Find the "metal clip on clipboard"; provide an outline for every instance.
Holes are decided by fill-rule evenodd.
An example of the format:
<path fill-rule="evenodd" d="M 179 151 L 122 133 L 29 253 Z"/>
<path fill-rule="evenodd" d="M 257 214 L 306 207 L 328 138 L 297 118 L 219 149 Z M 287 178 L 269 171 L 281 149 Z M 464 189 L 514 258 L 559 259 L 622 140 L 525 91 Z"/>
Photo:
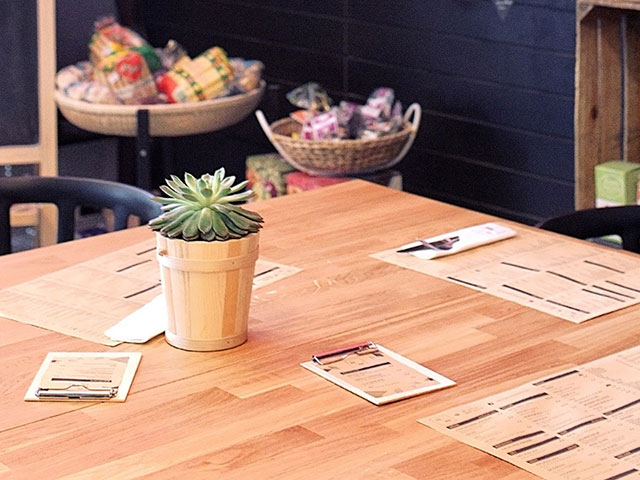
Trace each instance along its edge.
<path fill-rule="evenodd" d="M 378 352 L 378 348 L 376 344 L 372 342 L 368 342 L 352 346 L 326 352 L 311 356 L 314 362 L 320 365 L 326 365 L 346 359 L 350 355 L 354 354 L 359 355 L 363 355 Z"/>
<path fill-rule="evenodd" d="M 118 386 L 106 388 L 93 388 L 80 384 L 74 384 L 61 388 L 38 388 L 35 395 L 39 398 L 50 398 L 73 399 L 109 399 L 115 397 L 118 392 Z"/>
<path fill-rule="evenodd" d="M 78 401 L 101 402 L 124 402 L 141 358 L 141 352 L 49 352 L 43 362 L 25 395 L 25 401 Z"/>

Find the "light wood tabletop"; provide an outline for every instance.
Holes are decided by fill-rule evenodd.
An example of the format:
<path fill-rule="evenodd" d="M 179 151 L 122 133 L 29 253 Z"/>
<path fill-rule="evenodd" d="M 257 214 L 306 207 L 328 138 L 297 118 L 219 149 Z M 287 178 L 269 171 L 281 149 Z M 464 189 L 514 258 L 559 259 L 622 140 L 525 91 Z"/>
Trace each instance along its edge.
<path fill-rule="evenodd" d="M 250 204 L 266 218 L 260 245 L 261 258 L 302 268 L 301 272 L 253 292 L 248 342 L 231 350 L 205 353 L 187 352 L 169 346 L 161 336 L 141 345 L 125 344 L 110 348 L 0 317 L 0 478 L 130 478 L 151 477 L 249 479 L 315 478 L 388 479 L 484 479 L 537 477 L 501 460 L 441 434 L 417 422 L 419 418 L 512 388 L 525 381 L 637 345 L 640 339 L 639 306 L 633 306 L 578 325 L 505 300 L 371 258 L 371 254 L 423 237 L 493 220 L 490 216 L 361 181 L 352 181 L 330 187 Z M 316 352 L 372 340 L 457 382 L 456 386 L 382 406 L 374 405 L 299 366 Z M 47 352 L 118 351 L 142 352 L 142 360 L 125 403 L 24 402 L 23 398 Z M 0 257 L 0 287 L 10 286 L 152 237 L 150 230 L 144 227 Z"/>

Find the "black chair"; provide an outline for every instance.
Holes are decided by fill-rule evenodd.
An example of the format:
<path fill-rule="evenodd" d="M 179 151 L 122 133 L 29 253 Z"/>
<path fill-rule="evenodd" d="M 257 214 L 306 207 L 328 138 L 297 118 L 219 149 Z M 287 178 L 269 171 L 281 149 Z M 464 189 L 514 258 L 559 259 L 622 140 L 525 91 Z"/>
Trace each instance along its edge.
<path fill-rule="evenodd" d="M 73 240 L 75 233 L 75 212 L 77 207 L 90 207 L 112 209 L 114 216 L 114 229 L 119 230 L 127 227 L 128 216 L 133 215 L 139 217 L 141 223 L 145 223 L 161 213 L 160 205 L 151 200 L 152 195 L 144 190 L 125 184 L 102 180 L 70 177 L 53 177 L 24 176 L 16 177 L 0 178 L 0 255 L 10 253 L 11 249 L 10 207 L 15 204 L 28 203 L 52 203 L 58 207 L 58 242 Z"/>
<path fill-rule="evenodd" d="M 609 235 L 619 235 L 622 240 L 622 248 L 631 252 L 640 253 L 640 206 L 636 205 L 583 209 L 564 215 L 548 219 L 538 224 L 539 228 L 582 239 L 598 238 Z"/>

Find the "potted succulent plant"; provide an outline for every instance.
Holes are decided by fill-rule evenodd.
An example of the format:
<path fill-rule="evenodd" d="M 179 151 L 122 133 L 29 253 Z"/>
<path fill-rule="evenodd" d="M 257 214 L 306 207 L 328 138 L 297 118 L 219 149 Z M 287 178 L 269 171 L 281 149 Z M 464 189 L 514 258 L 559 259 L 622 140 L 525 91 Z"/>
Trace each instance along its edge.
<path fill-rule="evenodd" d="M 149 222 L 150 228 L 156 232 L 158 260 L 160 264 L 162 283 L 168 311 L 168 324 L 164 334 L 168 343 L 182 349 L 199 351 L 220 350 L 234 347 L 246 341 L 249 310 L 255 263 L 258 257 L 259 230 L 263 221 L 262 216 L 239 206 L 253 195 L 252 190 L 246 190 L 247 181 L 234 185 L 235 177 L 225 175 L 225 170 L 221 168 L 211 175 L 206 174 L 197 179 L 189 173 L 184 174 L 184 181 L 174 175 L 160 188 L 168 197 L 154 197 L 154 200 L 162 204 L 163 214 Z"/>

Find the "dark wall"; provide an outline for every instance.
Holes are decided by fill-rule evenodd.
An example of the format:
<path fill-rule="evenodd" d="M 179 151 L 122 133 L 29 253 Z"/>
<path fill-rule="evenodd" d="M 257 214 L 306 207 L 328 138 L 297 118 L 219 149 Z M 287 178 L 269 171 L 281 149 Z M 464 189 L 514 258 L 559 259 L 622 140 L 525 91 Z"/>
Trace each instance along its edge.
<path fill-rule="evenodd" d="M 423 108 L 422 124 L 414 147 L 399 166 L 404 175 L 405 190 L 528 223 L 573 209 L 573 135 L 575 15 L 574 0 L 515 0 L 502 19 L 493 0 L 266 0 L 240 1 L 216 0 L 160 0 L 144 2 L 143 16 L 148 38 L 155 45 L 163 45 L 170 37 L 182 43 L 193 57 L 213 44 L 223 46 L 231 56 L 261 59 L 266 65 L 266 78 L 271 87 L 261 107 L 272 122 L 291 110 L 283 95 L 292 88 L 309 80 L 319 81 L 335 99 L 364 100 L 376 86 L 391 86 L 405 106 L 417 101 Z M 253 115 L 243 123 L 216 133 L 173 141 L 178 170 L 191 169 L 195 173 L 223 166 L 241 176 L 244 171 L 244 159 L 248 154 L 273 151 Z"/>
<path fill-rule="evenodd" d="M 38 143 L 39 139 L 38 97 L 37 52 L 37 5 L 35 0 L 28 0 L 20 4 L 20 8 L 16 8 L 8 2 L 0 2 L 0 55 L 3 60 L 2 73 L 2 86 L 0 90 L 0 146 L 31 145 Z"/>

